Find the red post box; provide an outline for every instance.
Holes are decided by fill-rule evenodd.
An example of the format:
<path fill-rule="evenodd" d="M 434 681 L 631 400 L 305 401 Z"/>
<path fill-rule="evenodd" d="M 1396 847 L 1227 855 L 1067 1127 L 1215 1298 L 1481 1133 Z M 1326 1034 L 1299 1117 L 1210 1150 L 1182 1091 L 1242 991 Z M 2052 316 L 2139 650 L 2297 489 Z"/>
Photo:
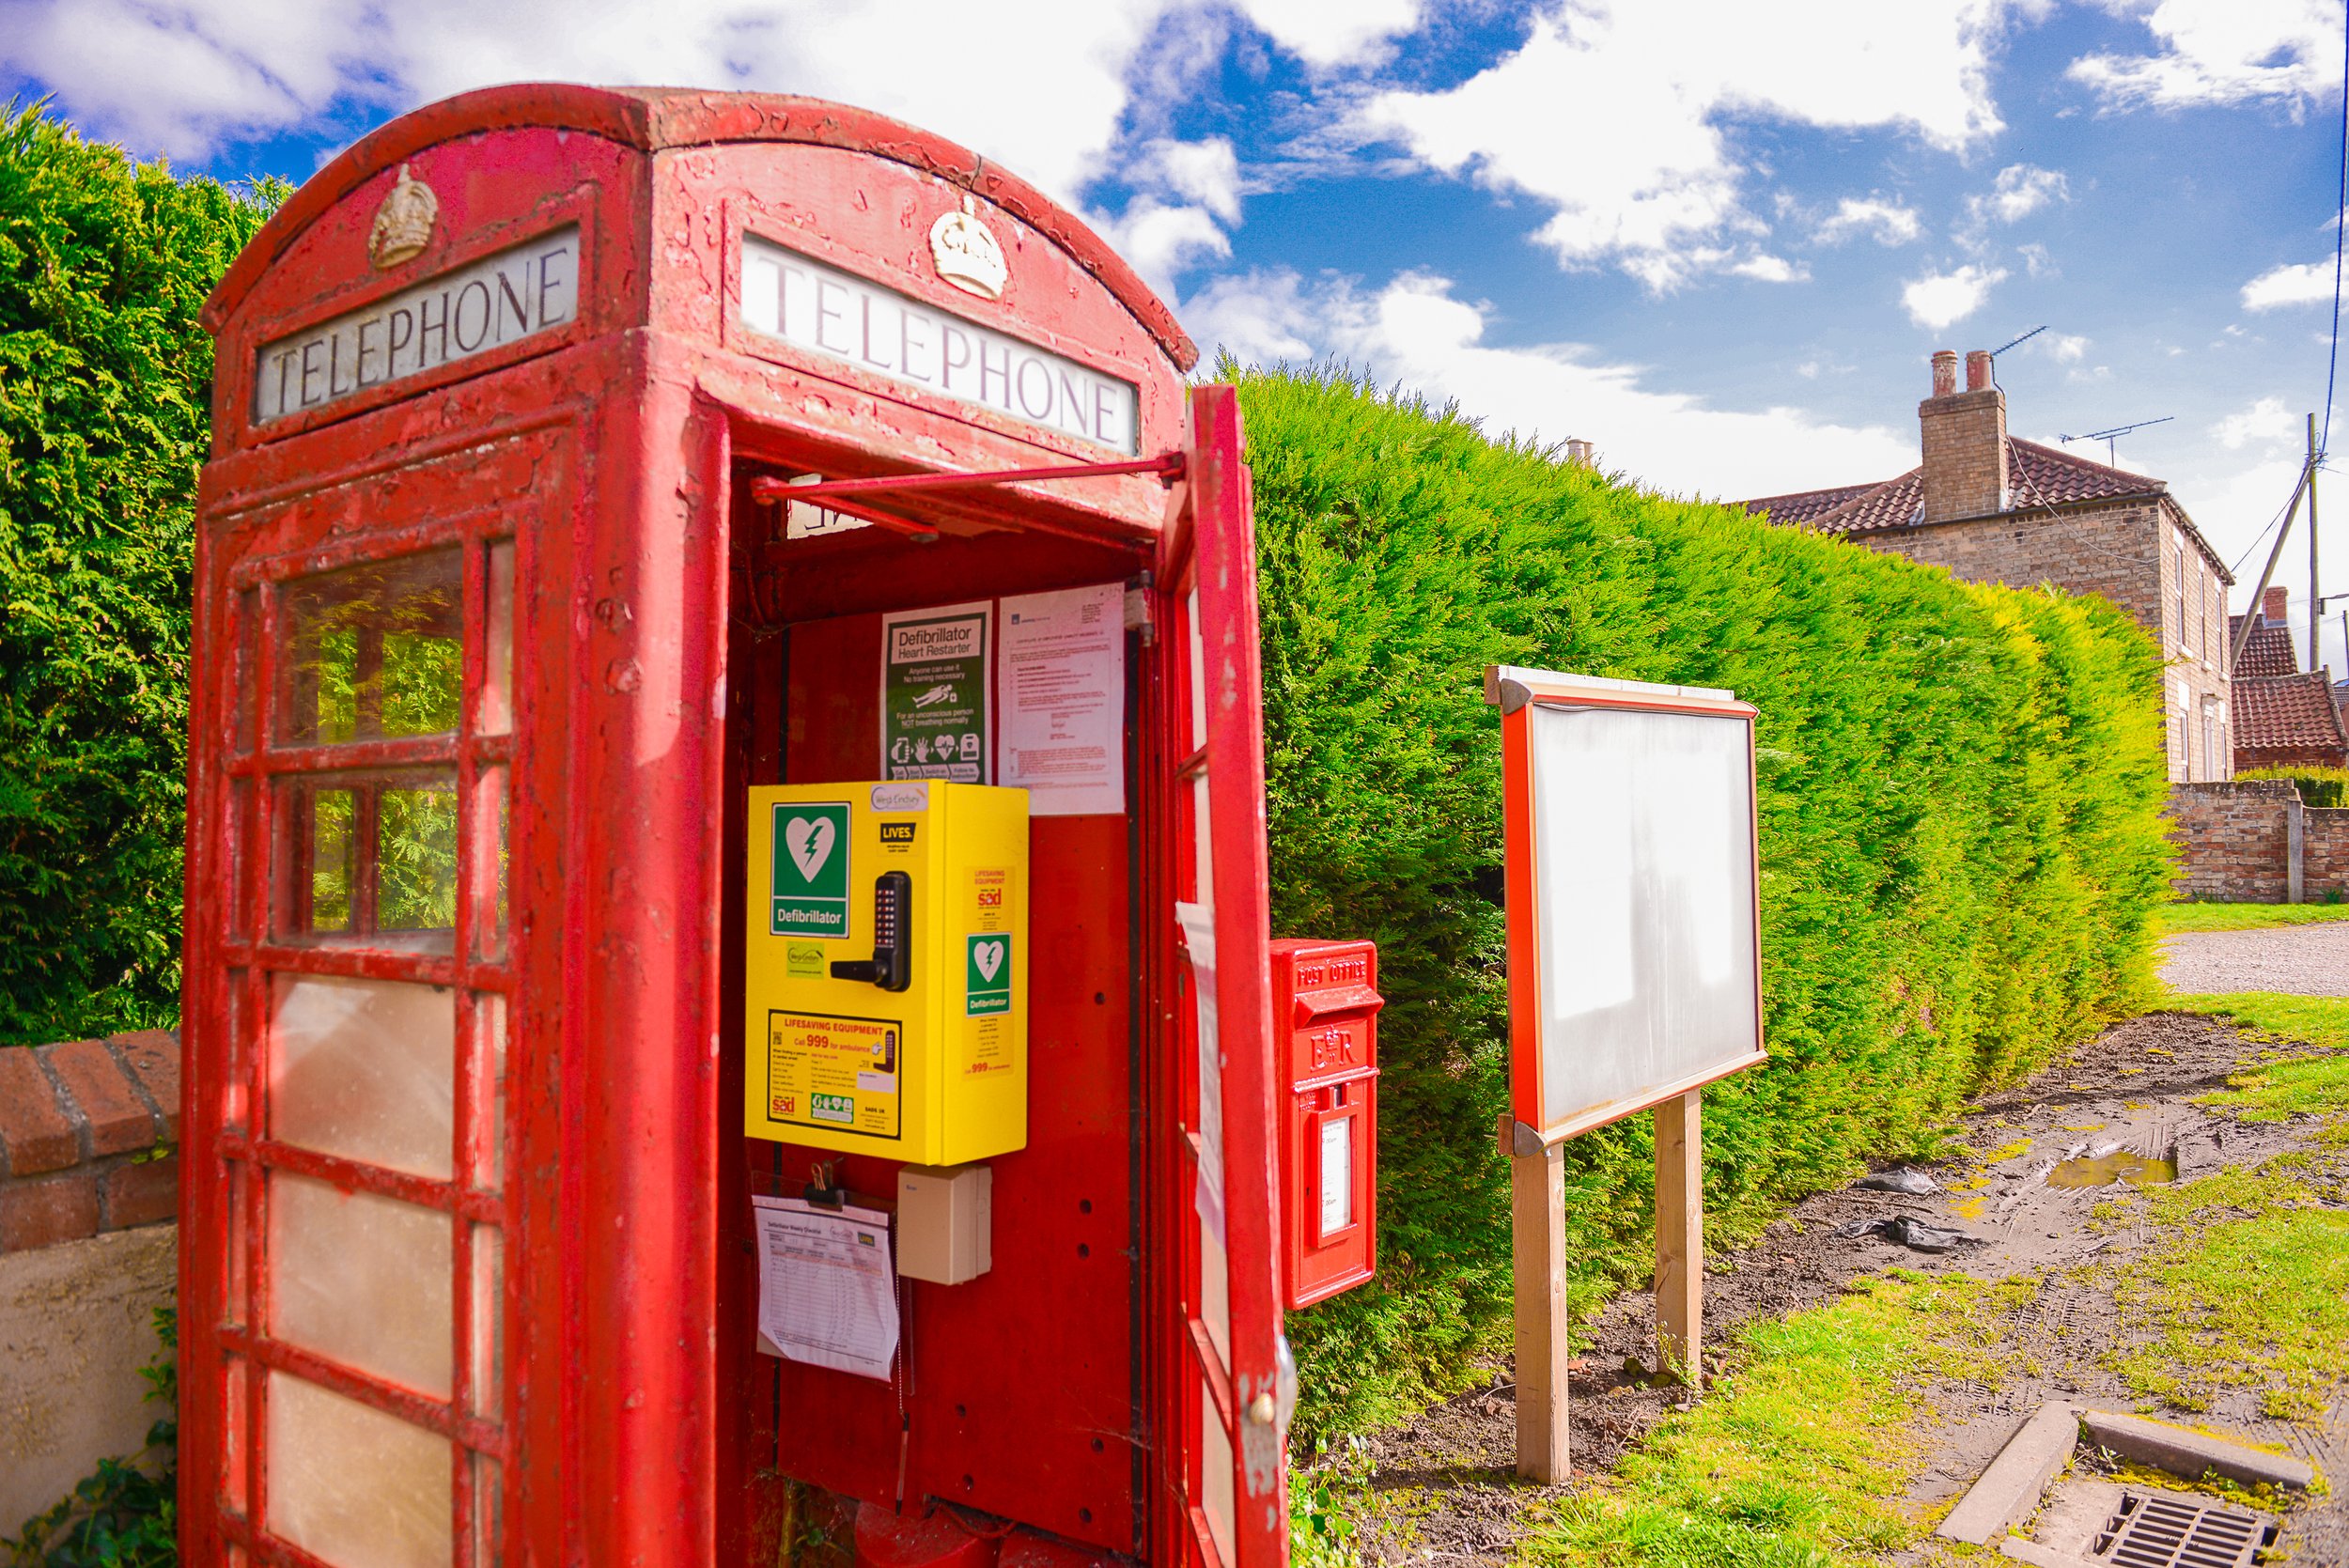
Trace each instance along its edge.
<path fill-rule="evenodd" d="M 218 347 L 213 444 L 197 504 L 185 950 L 180 1550 L 190 1568 L 490 1568 L 528 1563 L 693 1568 L 787 1559 L 800 1519 L 853 1515 L 868 1560 L 924 1561 L 965 1548 L 918 1525 L 957 1508 L 983 1545 L 1172 1568 L 1276 1568 L 1286 1560 L 1277 1066 L 1268 984 L 1263 748 L 1251 502 L 1234 389 L 1185 384 L 1197 354 L 1165 306 L 1082 222 L 976 152 L 852 107 L 770 95 L 531 85 L 491 88 L 407 114 L 344 149 L 276 211 L 205 307 Z M 864 1270 L 854 1367 L 805 1352 L 818 1315 L 770 1285 L 760 1214 L 817 1188 L 884 1200 L 907 1167 L 957 1202 L 987 1193 L 994 1228 L 940 1267 Z M 909 1142 L 939 1079 L 1018 1063 L 1025 1113 L 974 1182 Z M 903 874 L 952 824 L 930 784 L 1028 790 L 1019 854 Z M 760 1014 L 751 943 L 772 937 L 785 977 L 858 983 L 852 1003 Z M 803 1140 L 744 1126 L 751 1096 L 831 1118 Z M 819 798 L 795 820 L 751 806 L 788 791 Z M 909 1088 L 916 1002 L 935 1048 Z M 1012 872 L 1026 879 L 1016 929 L 998 918 Z"/>
<path fill-rule="evenodd" d="M 1293 1311 L 1370 1280 L 1376 1270 L 1377 1172 L 1377 1016 L 1384 1001 L 1377 990 L 1377 947 L 1367 940 L 1326 941 L 1281 938 L 1272 942 L 1274 1025 L 1285 1044 L 1282 1058 L 1288 1094 L 1281 1124 L 1286 1307 Z"/>

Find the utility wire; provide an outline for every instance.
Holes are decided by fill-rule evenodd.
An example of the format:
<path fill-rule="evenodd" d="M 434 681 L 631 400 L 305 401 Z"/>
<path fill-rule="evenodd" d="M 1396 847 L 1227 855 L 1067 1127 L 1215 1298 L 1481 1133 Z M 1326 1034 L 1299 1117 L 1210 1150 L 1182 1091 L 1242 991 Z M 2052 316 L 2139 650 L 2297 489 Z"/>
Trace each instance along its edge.
<path fill-rule="evenodd" d="M 2319 458 L 2327 453 L 2339 353 L 2342 295 L 2344 246 L 2349 241 L 2349 27 L 2345 27 L 2339 191 L 2336 217 L 2336 273 L 2323 436 L 2318 448 Z"/>

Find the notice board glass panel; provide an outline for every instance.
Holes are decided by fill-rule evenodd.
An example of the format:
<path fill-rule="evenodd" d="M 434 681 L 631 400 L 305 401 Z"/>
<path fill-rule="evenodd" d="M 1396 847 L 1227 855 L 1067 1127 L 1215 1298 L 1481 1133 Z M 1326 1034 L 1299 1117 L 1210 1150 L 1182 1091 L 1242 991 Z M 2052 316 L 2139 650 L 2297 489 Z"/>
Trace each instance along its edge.
<path fill-rule="evenodd" d="M 1548 1127 L 1722 1066 L 1759 1050 L 1749 724 L 1737 717 L 1608 708 L 1567 709 L 1537 706 L 1530 711 L 1539 929 L 1543 1118 Z"/>

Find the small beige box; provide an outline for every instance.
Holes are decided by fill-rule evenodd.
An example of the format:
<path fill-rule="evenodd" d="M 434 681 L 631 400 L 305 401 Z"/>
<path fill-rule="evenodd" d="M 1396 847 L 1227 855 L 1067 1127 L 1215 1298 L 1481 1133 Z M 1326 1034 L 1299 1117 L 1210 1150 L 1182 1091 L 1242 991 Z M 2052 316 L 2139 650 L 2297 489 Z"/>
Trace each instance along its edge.
<path fill-rule="evenodd" d="M 984 1162 L 950 1167 L 902 1165 L 897 1173 L 897 1270 L 902 1276 L 944 1284 L 959 1283 L 988 1272 L 991 1265 L 991 1167 Z"/>

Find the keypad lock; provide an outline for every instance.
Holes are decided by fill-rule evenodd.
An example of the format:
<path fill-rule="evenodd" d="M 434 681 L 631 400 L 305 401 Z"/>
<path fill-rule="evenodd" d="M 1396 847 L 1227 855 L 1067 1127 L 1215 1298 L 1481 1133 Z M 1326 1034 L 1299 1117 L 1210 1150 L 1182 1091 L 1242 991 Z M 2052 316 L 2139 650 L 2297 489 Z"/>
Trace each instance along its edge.
<path fill-rule="evenodd" d="M 869 982 L 884 991 L 902 992 L 910 988 L 912 977 L 910 947 L 911 878 L 905 871 L 894 870 L 879 875 L 875 880 L 873 915 L 874 949 L 872 960 L 834 960 L 829 968 L 832 978 Z"/>

